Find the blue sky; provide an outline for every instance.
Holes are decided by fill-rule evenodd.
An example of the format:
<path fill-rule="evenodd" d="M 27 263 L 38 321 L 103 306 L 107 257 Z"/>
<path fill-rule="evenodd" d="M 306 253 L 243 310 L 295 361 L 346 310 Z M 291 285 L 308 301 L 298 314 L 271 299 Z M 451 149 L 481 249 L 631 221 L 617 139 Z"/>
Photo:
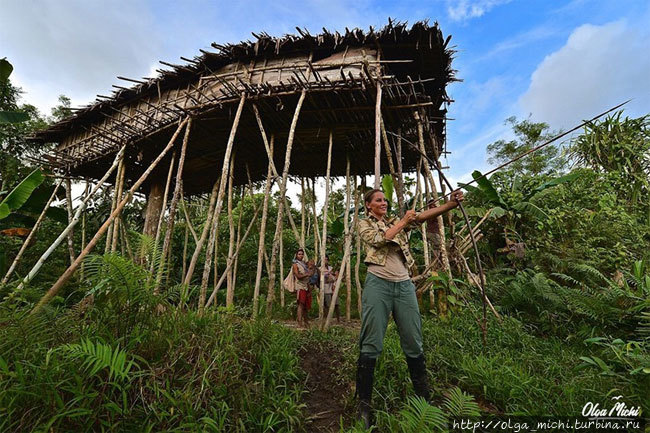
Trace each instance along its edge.
<path fill-rule="evenodd" d="M 212 42 L 235 42 L 251 38 L 250 31 L 265 31 L 273 35 L 295 32 L 295 26 L 305 27 L 315 34 L 323 27 L 342 31 L 346 27 L 383 26 L 389 17 L 411 23 L 423 19 L 439 22 L 443 33 L 452 35 L 452 43 L 458 51 L 454 66 L 463 82 L 451 85 L 448 92 L 456 102 L 451 105 L 448 144 L 452 154 L 448 160 L 450 178 L 465 181 L 473 169 L 487 170 L 485 151 L 487 144 L 510 135 L 503 121 L 511 115 L 549 122 L 554 129 L 566 128 L 626 99 L 634 98 L 628 109 L 630 116 L 650 113 L 650 2 L 633 0 L 619 1 L 578 0 L 571 1 L 463 0 L 412 1 L 324 0 L 294 2 L 285 0 L 237 2 L 216 1 L 74 0 L 3 0 L 0 18 L 0 57 L 7 57 L 15 66 L 13 80 L 26 91 L 24 99 L 48 113 L 60 93 L 71 97 L 74 105 L 84 105 L 98 94 L 108 94 L 118 75 L 137 77 L 154 75 L 159 60 L 178 62 L 179 56 L 192 57 Z"/>

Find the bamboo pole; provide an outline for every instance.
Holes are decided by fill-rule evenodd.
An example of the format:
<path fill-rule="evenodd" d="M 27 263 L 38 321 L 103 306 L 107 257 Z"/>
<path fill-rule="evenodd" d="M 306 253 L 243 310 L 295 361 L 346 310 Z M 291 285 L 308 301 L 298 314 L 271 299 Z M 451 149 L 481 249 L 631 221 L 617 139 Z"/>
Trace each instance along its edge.
<path fill-rule="evenodd" d="M 171 246 L 173 231 L 173 226 L 176 213 L 176 210 L 182 187 L 182 178 L 187 148 L 192 125 L 192 118 L 190 117 L 185 128 L 185 132 L 182 144 L 176 173 L 175 186 L 170 205 L 168 224 L 163 244 L 162 254 L 163 260 L 158 270 L 154 290 L 154 295 L 159 292 L 166 263 L 168 254 L 171 252 Z"/>
<path fill-rule="evenodd" d="M 246 100 L 246 94 L 242 93 L 231 129 L 224 155 L 221 177 L 222 181 L 220 183 L 214 212 L 210 236 L 206 253 L 206 260 L 203 273 L 200 292 L 199 303 L 199 314 L 203 313 L 208 281 L 210 272 L 210 267 L 212 263 L 212 252 L 214 248 L 217 235 L 219 216 L 222 209 L 223 201 L 230 163 L 232 150 L 234 141 L 244 104 Z"/>
<path fill-rule="evenodd" d="M 234 166 L 236 153 L 236 149 L 232 154 L 232 158 L 229 173 L 227 205 L 227 212 L 229 235 L 229 241 L 227 257 L 227 263 L 233 261 L 233 255 L 235 239 L 235 231 L 233 215 L 232 216 L 233 208 L 233 193 L 234 171 Z M 226 307 L 232 305 L 234 298 L 234 288 L 233 275 L 232 270 L 227 272 L 226 281 L 227 281 L 226 298 Z"/>
<path fill-rule="evenodd" d="M 357 177 L 355 174 L 354 181 L 355 199 L 354 203 L 353 228 L 355 235 L 356 258 L 355 267 L 355 282 L 357 290 L 357 304 L 359 316 L 361 316 L 362 306 L 362 301 L 361 296 L 362 292 L 362 288 L 359 271 L 360 271 L 361 255 L 361 244 L 358 229 L 360 192 L 358 189 L 357 181 Z"/>
<path fill-rule="evenodd" d="M 282 227 L 284 212 L 284 206 L 279 206 L 272 250 L 270 261 L 269 282 L 267 297 L 267 308 L 266 312 L 268 316 L 271 316 L 274 291 L 275 277 L 275 262 L 279 247 L 279 238 L 282 233 Z M 281 200 L 285 201 L 287 180 L 290 163 L 291 153 L 296 128 L 299 116 L 306 94 L 306 90 L 302 90 L 295 109 L 290 128 L 287 143 L 284 165 L 280 186 L 280 192 Z M 286 210 L 290 215 L 290 208 Z"/>
<path fill-rule="evenodd" d="M 72 198 L 71 182 L 69 176 L 65 181 L 66 202 L 66 206 L 68 218 L 68 223 L 69 225 L 73 217 Z M 74 241 L 74 236 L 72 228 L 68 233 L 67 239 L 70 261 L 71 265 L 75 261 Z"/>
<path fill-rule="evenodd" d="M 119 171 L 119 179 L 118 184 L 115 191 L 118 201 L 122 199 L 124 184 L 126 167 L 125 165 L 124 156 L 123 156 L 120 164 L 121 168 Z M 120 215 L 119 213 L 114 222 L 113 227 L 113 232 L 111 242 L 111 252 L 116 252 L 117 246 L 119 235 L 120 219 Z"/>
<path fill-rule="evenodd" d="M 381 82 L 377 81 L 375 113 L 375 144 L 374 167 L 374 173 L 375 177 L 374 184 L 374 189 L 379 189 L 381 184 L 381 172 L 380 168 L 381 146 L 381 109 L 382 89 Z"/>
<path fill-rule="evenodd" d="M 271 135 L 270 146 L 270 154 L 267 172 L 266 184 L 265 185 L 263 207 L 259 233 L 260 237 L 258 245 L 257 263 L 253 302 L 253 318 L 256 318 L 259 308 L 259 296 L 261 280 L 263 255 L 265 255 L 265 235 L 268 212 L 268 205 L 269 199 L 273 176 L 272 175 L 272 168 L 274 141 L 274 135 Z M 267 272 L 269 272 L 268 265 L 267 267 Z"/>
<path fill-rule="evenodd" d="M 349 254 L 346 265 L 345 281 L 347 290 L 346 305 L 346 319 L 348 322 L 351 318 L 351 293 L 352 289 L 351 276 L 351 258 Z M 346 207 L 349 208 L 350 204 L 350 163 L 349 154 L 346 154 Z M 346 236 L 350 236 L 350 228 L 348 219 L 346 218 L 344 221 L 344 232 Z"/>
<path fill-rule="evenodd" d="M 428 240 L 427 223 L 423 222 L 421 225 L 421 230 L 423 243 L 423 247 L 424 261 L 425 269 L 429 269 L 430 263 L 429 245 Z M 424 195 L 421 191 L 419 195 L 419 208 L 424 208 L 424 202 L 427 201 L 423 196 L 428 197 L 428 184 L 425 178 L 424 183 Z M 433 291 L 429 291 L 431 307 L 433 308 L 435 301 Z M 420 173 L 417 173 L 417 179 L 418 185 L 420 182 Z"/>
<path fill-rule="evenodd" d="M 184 190 L 181 190 L 180 204 L 183 212 L 186 223 L 187 226 L 196 244 L 198 242 L 198 238 L 196 232 L 193 227 L 191 221 L 185 202 L 185 199 L 183 198 L 184 194 Z M 183 277 L 185 274 L 185 272 L 183 272 Z"/>
<path fill-rule="evenodd" d="M 56 196 L 56 194 L 64 179 L 61 179 L 55 186 L 52 193 L 35 223 L 20 248 L 7 272 L 0 283 L 0 287 L 4 286 L 8 281 L 21 259 L 24 253 L 39 229 L 41 224 L 45 217 L 48 209 L 49 209 L 52 202 Z"/>
<path fill-rule="evenodd" d="M 215 204 L 220 182 L 220 178 L 215 181 L 212 189 L 209 201 L 208 210 L 205 223 L 200 238 L 196 243 L 194 251 L 184 278 L 183 284 L 188 285 L 190 284 L 196 264 L 206 239 L 212 223 L 214 206 Z"/>
<path fill-rule="evenodd" d="M 334 313 L 335 307 L 344 273 L 348 271 L 345 269 L 349 263 L 349 259 L 351 247 L 351 233 L 348 226 L 347 232 L 345 232 L 345 240 L 344 255 L 341 264 L 341 268 L 335 284 L 333 295 L 324 325 L 322 327 L 323 331 L 327 331 Z M 349 217 L 350 199 L 349 189 L 346 193 L 346 205 L 344 215 L 344 221 L 347 221 Z M 346 172 L 349 173 L 349 159 L 347 165 Z"/>
<path fill-rule="evenodd" d="M 173 170 L 175 163 L 176 152 L 174 151 L 171 157 L 162 200 L 161 209 L 156 227 L 151 260 L 149 268 L 149 279 L 156 271 L 156 259 L 160 237 L 162 233 L 162 226 L 167 205 L 168 194 L 173 174 Z M 162 266 L 162 254 L 158 266 L 158 267 Z"/>
<path fill-rule="evenodd" d="M 323 210 L 323 219 L 322 238 L 320 252 L 320 264 L 322 267 L 325 261 L 327 239 L 327 219 L 330 190 L 330 179 L 331 163 L 333 140 L 333 134 L 331 129 L 329 132 L 329 141 L 325 182 L 325 198 Z M 325 274 L 321 269 L 320 276 L 319 305 L 319 320 L 323 321 L 324 313 L 324 294 Z"/>
<path fill-rule="evenodd" d="M 50 246 L 42 255 L 22 281 L 17 288 L 17 291 L 21 289 L 35 277 L 44 263 L 66 237 L 69 230 L 71 230 L 77 223 L 83 211 L 86 207 L 89 200 L 93 197 L 106 181 L 118 165 L 119 160 L 125 149 L 124 145 L 117 154 L 112 164 L 104 175 L 90 193 L 86 196 L 78 207 L 72 220 Z"/>
<path fill-rule="evenodd" d="M 76 259 L 74 263 L 69 267 L 41 299 L 31 312 L 33 314 L 39 311 L 51 298 L 55 296 L 58 292 L 74 273 L 84 259 L 93 249 L 98 242 L 100 237 L 104 235 L 115 218 L 131 199 L 133 195 L 161 160 L 173 146 L 175 140 L 187 123 L 187 118 L 180 122 L 178 127 L 168 144 L 134 184 L 130 189 L 127 195 L 119 204 L 88 244 Z"/>

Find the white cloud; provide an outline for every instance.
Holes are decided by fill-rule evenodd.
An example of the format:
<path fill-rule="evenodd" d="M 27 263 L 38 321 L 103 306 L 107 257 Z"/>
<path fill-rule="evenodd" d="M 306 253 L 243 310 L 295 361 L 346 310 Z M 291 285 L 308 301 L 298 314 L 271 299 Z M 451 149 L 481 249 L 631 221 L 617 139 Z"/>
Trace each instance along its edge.
<path fill-rule="evenodd" d="M 519 101 L 522 108 L 526 113 L 532 113 L 535 120 L 548 122 L 553 128 L 567 128 L 602 111 L 630 98 L 635 99 L 626 107 L 626 114 L 639 115 L 650 112 L 650 82 L 648 75 L 650 68 L 650 58 L 647 54 L 650 46 L 650 33 L 641 27 L 634 27 L 625 21 L 616 21 L 601 26 L 586 24 L 574 30 L 563 47 L 546 57 L 532 74 L 530 86 Z"/>
<path fill-rule="evenodd" d="M 63 3 L 57 0 L 25 1 L 11 1 L 3 2 L 0 18 L 0 53 L 11 61 L 15 69 L 11 79 L 26 91 L 25 101 L 33 104 L 48 115 L 50 107 L 56 103 L 58 94 L 65 94 L 71 98 L 74 106 L 92 101 L 97 93 L 108 94 L 111 90 L 111 84 L 116 83 L 116 75 L 139 77 L 147 74 L 151 61 L 159 57 L 161 53 L 159 34 L 154 30 L 151 16 L 143 0 L 128 1 L 124 0 L 107 2 L 70 0 Z"/>
<path fill-rule="evenodd" d="M 490 10 L 497 6 L 508 3 L 513 0 L 447 0 L 447 11 L 451 19 L 455 21 L 463 21 L 468 19 L 480 17 Z"/>

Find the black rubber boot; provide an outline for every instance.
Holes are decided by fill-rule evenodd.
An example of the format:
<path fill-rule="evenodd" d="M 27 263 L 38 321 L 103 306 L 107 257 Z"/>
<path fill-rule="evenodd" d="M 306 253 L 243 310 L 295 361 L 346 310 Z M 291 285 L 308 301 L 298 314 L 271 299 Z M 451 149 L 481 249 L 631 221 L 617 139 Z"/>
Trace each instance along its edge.
<path fill-rule="evenodd" d="M 359 398 L 359 407 L 358 416 L 363 422 L 365 428 L 368 429 L 374 424 L 371 402 L 373 388 L 374 374 L 376 359 L 373 359 L 361 354 L 358 360 L 358 363 L 356 379 L 356 393 Z"/>
<path fill-rule="evenodd" d="M 430 391 L 426 368 L 425 356 L 423 354 L 416 358 L 406 357 L 409 371 L 416 395 L 424 399 L 428 402 L 430 402 Z"/>

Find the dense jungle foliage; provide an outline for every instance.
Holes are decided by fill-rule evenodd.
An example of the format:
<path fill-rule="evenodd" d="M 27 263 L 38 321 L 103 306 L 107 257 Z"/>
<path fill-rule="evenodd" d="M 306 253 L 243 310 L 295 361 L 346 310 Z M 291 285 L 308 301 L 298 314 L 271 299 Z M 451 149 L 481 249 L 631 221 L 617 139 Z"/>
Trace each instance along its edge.
<path fill-rule="evenodd" d="M 453 276 L 440 271 L 432 281 L 437 300 L 422 295 L 421 306 L 429 378 L 435 392 L 434 406 L 415 398 L 395 327 L 391 322 L 376 373 L 375 403 L 378 431 L 445 431 L 449 417 L 501 414 L 578 416 L 587 401 L 609 406 L 612 396 L 622 395 L 629 405 L 640 406 L 646 415 L 650 406 L 650 117 L 629 118 L 620 112 L 589 125 L 568 142 L 552 146 L 467 187 L 465 205 L 474 225 L 482 220 L 479 247 L 487 282 L 487 295 L 503 319 L 489 315 L 486 346 L 477 323 L 481 313 L 481 296 L 454 253 L 455 238 L 466 229 L 457 210 L 445 222 Z M 335 326 L 325 333 L 315 328 L 300 332 L 285 324 L 295 316 L 293 295 L 287 294 L 281 307 L 279 284 L 299 244 L 287 222 L 283 234 L 284 268 L 277 273 L 275 308 L 265 315 L 266 299 L 261 299 L 258 319 L 251 320 L 259 235 L 271 246 L 273 230 L 253 231 L 239 252 L 234 307 L 225 307 L 225 287 L 218 292 L 216 305 L 201 316 L 196 311 L 200 270 L 187 288 L 179 282 L 196 243 L 182 211 L 177 216 L 162 291 L 154 293 L 150 262 L 157 268 L 167 262 L 149 238 L 142 236 L 144 200 L 137 198 L 124 211 L 125 233 L 116 253 L 105 253 L 102 241 L 77 274 L 38 315 L 29 311 L 69 264 L 68 248 L 62 243 L 30 284 L 18 290 L 18 283 L 68 223 L 61 193 L 9 282 L 0 288 L 0 431 L 218 431 L 229 432 L 312 431 L 322 413 L 315 413 L 308 397 L 314 373 L 305 367 L 305 358 L 316 354 L 316 362 L 331 358 L 327 378 L 335 392 L 327 398 L 343 407 L 336 424 L 341 431 L 362 431 L 355 423 L 354 375 L 358 353 L 356 326 Z M 47 150 L 24 140 L 30 132 L 70 113 L 65 96 L 50 117 L 43 117 L 34 107 L 20 103 L 20 91 L 7 80 L 0 82 L 0 111 L 27 113 L 28 121 L 0 123 L 0 201 L 35 168 L 30 158 Z M 4 276 L 24 239 L 13 235 L 11 229 L 32 227 L 55 183 L 47 176 L 27 203 L 0 220 L 0 277 Z M 497 141 L 486 148 L 494 164 L 504 162 L 553 136 L 547 124 L 510 118 L 514 139 Z M 331 262 L 339 267 L 343 252 L 344 191 L 340 187 L 330 195 L 328 246 Z M 88 237 L 96 232 L 111 209 L 109 188 L 91 201 L 82 222 Z M 234 221 L 245 228 L 263 199 L 258 185 L 255 194 L 235 193 Z M 200 234 L 207 212 L 207 197 L 183 198 L 193 230 Z M 219 276 L 225 266 L 229 236 L 227 216 L 222 213 L 217 247 Z M 350 292 L 352 324 L 358 317 L 355 277 L 350 289 L 341 287 L 342 309 Z M 424 266 L 422 233 L 414 232 L 411 241 L 420 268 Z M 314 235 L 307 212 L 307 249 L 313 251 Z M 82 224 L 74 230 L 74 251 L 81 251 Z M 269 222 L 277 216 L 278 196 L 270 201 Z M 292 217 L 300 225 L 300 203 L 292 203 Z M 406 179 L 409 200 L 415 190 L 413 175 Z M 465 254 L 472 272 L 476 272 L 472 249 Z M 308 185 L 303 199 L 311 210 L 312 190 Z M 269 283 L 265 266 L 262 287 L 263 298 Z M 359 260 L 353 247 L 352 269 Z M 365 265 L 361 264 L 361 282 L 365 276 Z M 204 269 L 201 255 L 196 269 Z M 315 302 L 310 316 L 318 315 Z"/>

